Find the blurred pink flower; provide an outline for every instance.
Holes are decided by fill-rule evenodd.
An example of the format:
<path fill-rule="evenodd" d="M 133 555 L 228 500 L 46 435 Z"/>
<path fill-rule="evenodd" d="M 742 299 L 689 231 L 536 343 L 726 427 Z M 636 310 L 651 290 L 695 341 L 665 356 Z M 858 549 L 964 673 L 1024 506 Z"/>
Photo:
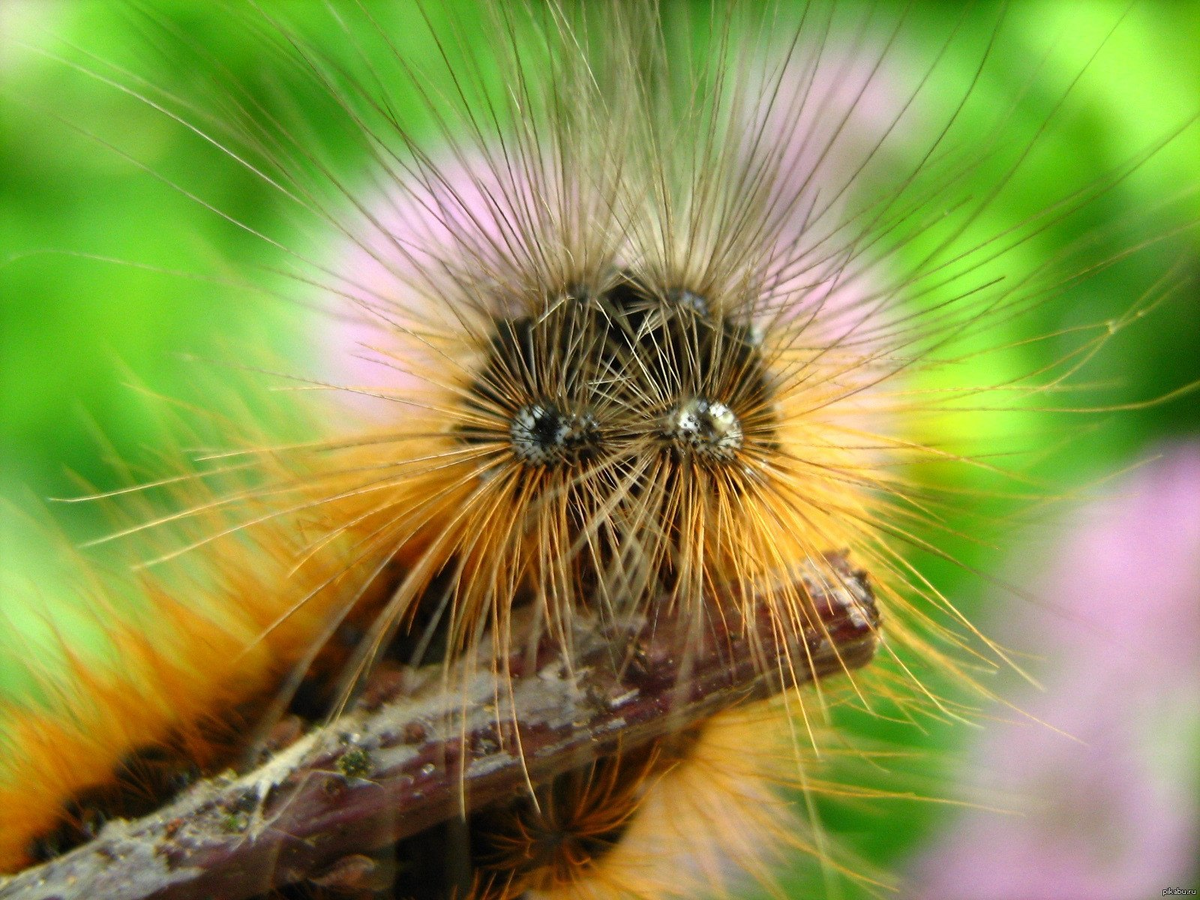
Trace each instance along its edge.
<path fill-rule="evenodd" d="M 1013 627 L 1021 636 L 1008 642 L 1041 655 L 1036 672 L 1046 689 L 1012 697 L 1014 706 L 1047 724 L 1021 720 L 991 727 L 972 764 L 984 789 L 1017 815 L 975 810 L 962 815 L 937 846 L 916 865 L 911 894 L 930 900 L 1134 900 L 1159 895 L 1167 887 L 1196 888 L 1200 827 L 1197 777 L 1200 745 L 1200 444 L 1168 447 L 1161 458 L 1134 472 L 1110 496 L 1090 504 L 1053 546 L 1054 562 L 1036 583 L 1036 594 L 1050 599 L 1043 607 L 1027 606 Z"/>

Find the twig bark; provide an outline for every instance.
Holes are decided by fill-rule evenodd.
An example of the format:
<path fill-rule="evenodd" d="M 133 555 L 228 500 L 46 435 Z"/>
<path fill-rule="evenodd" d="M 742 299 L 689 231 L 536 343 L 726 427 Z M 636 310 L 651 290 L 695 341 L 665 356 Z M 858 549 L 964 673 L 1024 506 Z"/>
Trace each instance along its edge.
<path fill-rule="evenodd" d="M 592 761 L 620 745 L 627 749 L 680 729 L 743 702 L 765 698 L 785 688 L 776 661 L 788 655 L 791 681 L 810 681 L 866 665 L 878 643 L 878 615 L 865 574 L 852 570 L 841 556 L 830 555 L 821 571 L 803 578 L 814 603 L 810 621 L 790 640 L 771 625 L 767 609 L 758 610 L 759 621 L 717 623 L 700 639 L 690 635 L 684 660 L 677 629 L 668 622 L 637 622 L 580 630 L 569 667 L 563 654 L 551 652 L 528 670 L 499 675 L 492 660 L 470 660 L 448 674 L 439 666 L 383 674 L 356 708 L 326 727 L 312 731 L 247 775 L 213 777 L 197 784 L 163 809 L 136 821 L 111 821 L 93 841 L 45 864 L 0 882 L 0 900 L 149 900 L 196 900 L 249 898 L 281 885 L 319 879 L 346 859 L 395 842 Z"/>

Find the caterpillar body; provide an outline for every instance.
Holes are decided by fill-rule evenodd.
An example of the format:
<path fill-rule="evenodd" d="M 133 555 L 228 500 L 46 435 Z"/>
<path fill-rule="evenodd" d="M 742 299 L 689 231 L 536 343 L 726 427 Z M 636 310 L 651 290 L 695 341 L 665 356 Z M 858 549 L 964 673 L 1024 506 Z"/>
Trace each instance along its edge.
<path fill-rule="evenodd" d="M 1075 277 L 1039 264 L 1004 280 L 991 273 L 1030 234 L 1068 217 L 1109 186 L 1102 182 L 1056 197 L 1045 214 L 963 246 L 998 194 L 960 190 L 991 150 L 965 143 L 955 129 L 967 97 L 940 119 L 926 97 L 956 31 L 931 62 L 905 68 L 896 49 L 906 18 L 827 6 L 695 12 L 675 29 L 673 5 L 615 3 L 487 5 L 475 43 L 433 5 L 402 5 L 404 27 L 428 29 L 436 51 L 420 59 L 370 6 L 331 6 L 325 25 L 355 50 L 346 56 L 271 8 L 237 7 L 288 84 L 321 98 L 313 111 L 267 106 L 258 93 L 224 84 L 215 118 L 178 95 L 96 62 L 68 62 L 206 142 L 222 164 L 244 168 L 318 239 L 274 239 L 198 196 L 198 203 L 277 249 L 298 294 L 322 307 L 304 392 L 275 404 L 264 425 L 261 400 L 193 425 L 215 449 L 147 485 L 101 498 L 126 518 L 113 540 L 138 546 L 134 575 L 92 578 L 81 593 L 104 627 L 107 664 L 69 650 L 60 669 L 33 667 L 33 698 L 0 706 L 0 870 L 18 872 L 73 851 L 231 767 L 245 774 L 338 732 L 337 776 L 370 784 L 374 762 L 343 723 L 379 692 L 404 695 L 415 670 L 436 669 L 447 734 L 466 733 L 481 674 L 496 743 L 528 769 L 513 793 L 478 804 L 469 798 L 463 752 L 429 764 L 460 775 L 459 810 L 429 828 L 372 842 L 321 874 L 247 873 L 237 894 L 445 898 L 662 898 L 737 891 L 747 875 L 773 886 L 771 869 L 797 847 L 821 857 L 829 880 L 877 881 L 826 845 L 812 800 L 791 802 L 788 788 L 820 792 L 829 709 L 843 701 L 953 718 L 965 711 L 933 685 L 940 679 L 976 684 L 975 670 L 1005 661 L 907 558 L 905 547 L 936 553 L 937 514 L 905 467 L 966 462 L 955 449 L 923 438 L 920 426 L 993 387 L 1021 398 L 1058 386 L 1065 373 L 1041 371 L 947 389 L 944 373 L 997 348 L 987 338 Z M 741 649 L 780 696 L 602 744 L 551 772 L 536 768 L 520 680 L 556 653 L 562 678 L 586 684 L 597 634 L 632 624 L 672 647 L 665 705 L 681 698 L 713 643 Z M 244 809 L 221 807 L 230 829 L 254 839 L 273 826 L 257 791 Z M 641 638 L 605 649 L 619 673 L 646 666 Z M 164 21 L 165 39 L 221 77 L 220 64 Z M 176 821 L 171 863 L 186 868 L 188 821 Z M 1109 327 L 1063 356 L 1063 371 L 1109 337 Z M 854 672 L 879 645 L 878 672 Z"/>

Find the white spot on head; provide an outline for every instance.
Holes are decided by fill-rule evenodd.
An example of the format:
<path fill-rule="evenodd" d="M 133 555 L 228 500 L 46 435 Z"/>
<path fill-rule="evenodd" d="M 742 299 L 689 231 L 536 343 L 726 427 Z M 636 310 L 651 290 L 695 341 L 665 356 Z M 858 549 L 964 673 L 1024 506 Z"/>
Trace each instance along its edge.
<path fill-rule="evenodd" d="M 744 444 L 744 433 L 739 418 L 726 404 L 701 398 L 693 398 L 674 407 L 665 417 L 663 432 L 677 452 L 721 462 L 732 460 Z"/>

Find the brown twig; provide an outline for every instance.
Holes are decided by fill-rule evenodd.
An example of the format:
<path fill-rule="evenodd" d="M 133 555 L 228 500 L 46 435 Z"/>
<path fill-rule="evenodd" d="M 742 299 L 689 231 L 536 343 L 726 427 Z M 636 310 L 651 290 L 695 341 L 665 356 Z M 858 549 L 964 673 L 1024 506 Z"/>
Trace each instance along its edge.
<path fill-rule="evenodd" d="M 589 762 L 621 746 L 629 748 L 680 729 L 740 703 L 770 696 L 786 687 L 774 662 L 788 654 L 792 681 L 810 681 L 864 665 L 873 657 L 879 636 L 876 607 L 864 573 L 852 571 L 841 556 L 831 555 L 826 560 L 840 578 L 803 577 L 814 608 L 802 634 L 785 643 L 764 607 L 758 622 L 722 623 L 700 639 L 690 636 L 686 661 L 680 658 L 678 633 L 669 622 L 641 622 L 580 630 L 569 668 L 562 653 L 552 653 L 525 672 L 509 667 L 510 682 L 491 661 L 473 660 L 448 674 L 439 666 L 382 675 L 357 707 L 330 725 L 307 734 L 247 775 L 213 777 L 197 784 L 166 807 L 137 821 L 111 821 L 94 840 L 63 856 L 0 882 L 0 900 L 52 900 L 249 898 L 284 884 L 319 879 L 347 859 L 405 838 Z"/>

